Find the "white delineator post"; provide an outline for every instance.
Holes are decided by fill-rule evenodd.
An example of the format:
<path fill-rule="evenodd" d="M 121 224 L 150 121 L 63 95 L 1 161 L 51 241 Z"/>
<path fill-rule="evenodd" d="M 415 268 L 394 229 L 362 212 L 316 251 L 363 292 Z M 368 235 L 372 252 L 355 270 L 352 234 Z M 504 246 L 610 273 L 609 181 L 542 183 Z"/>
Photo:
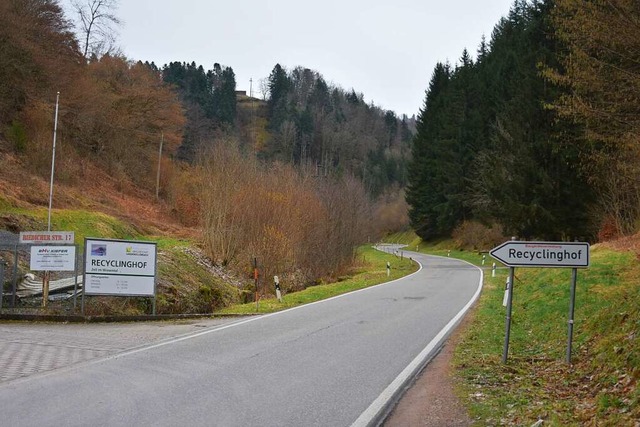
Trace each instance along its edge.
<path fill-rule="evenodd" d="M 503 300 L 503 306 L 505 307 L 507 306 L 508 296 L 508 295 L 510 291 L 510 279 L 511 278 L 507 277 L 505 285 L 505 290 Z"/>
<path fill-rule="evenodd" d="M 274 282 L 276 294 L 277 298 L 279 302 L 282 302 L 282 298 L 279 280 L 279 278 L 278 276 L 274 276 Z"/>
<path fill-rule="evenodd" d="M 387 272 L 387 277 L 391 276 L 390 275 L 390 268 L 391 270 L 390 262 L 387 261 L 387 266 L 386 264 Z"/>

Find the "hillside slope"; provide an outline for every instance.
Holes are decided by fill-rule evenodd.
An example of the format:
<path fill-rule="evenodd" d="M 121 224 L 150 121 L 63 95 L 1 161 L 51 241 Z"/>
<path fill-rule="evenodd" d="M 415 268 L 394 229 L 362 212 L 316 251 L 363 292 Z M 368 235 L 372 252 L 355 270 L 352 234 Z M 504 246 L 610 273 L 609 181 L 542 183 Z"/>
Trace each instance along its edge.
<path fill-rule="evenodd" d="M 76 243 L 82 245 L 84 237 L 93 237 L 154 240 L 158 242 L 158 313 L 206 313 L 218 308 L 240 301 L 242 282 L 226 271 L 211 265 L 198 247 L 196 237 L 199 233 L 196 228 L 185 226 L 178 221 L 168 205 L 130 183 L 117 180 L 95 165 L 85 162 L 85 179 L 74 179 L 74 184 L 70 185 L 54 180 L 53 208 L 51 217 L 53 230 L 75 231 Z M 20 159 L 6 151 L 0 151 L 0 170 L 11 172 L 0 175 L 0 230 L 14 232 L 47 229 L 49 182 L 36 174 Z M 127 298 L 125 302 L 107 298 L 95 298 L 87 306 L 87 314 L 137 314 L 149 312 L 148 301 L 144 299 Z M 19 269 L 21 275 L 28 272 L 28 260 L 24 255 L 20 258 Z M 66 311 L 69 307 L 59 303 L 50 305 L 49 312 Z M 13 261 L 11 252 L 3 250 L 0 254 L 12 268 Z M 9 291 L 10 277 L 6 277 L 5 291 Z M 27 301 L 27 306 L 36 303 Z"/>

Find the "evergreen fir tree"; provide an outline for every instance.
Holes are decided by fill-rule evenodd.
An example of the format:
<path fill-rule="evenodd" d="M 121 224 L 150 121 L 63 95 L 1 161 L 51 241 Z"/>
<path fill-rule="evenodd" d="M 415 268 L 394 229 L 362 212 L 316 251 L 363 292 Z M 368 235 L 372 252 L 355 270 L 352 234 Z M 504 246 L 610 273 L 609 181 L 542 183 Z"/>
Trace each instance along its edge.
<path fill-rule="evenodd" d="M 269 125 L 273 130 L 278 130 L 280 126 L 287 116 L 288 104 L 287 96 L 291 87 L 289 78 L 285 70 L 278 64 L 276 64 L 268 79 L 269 95 L 268 103 Z"/>

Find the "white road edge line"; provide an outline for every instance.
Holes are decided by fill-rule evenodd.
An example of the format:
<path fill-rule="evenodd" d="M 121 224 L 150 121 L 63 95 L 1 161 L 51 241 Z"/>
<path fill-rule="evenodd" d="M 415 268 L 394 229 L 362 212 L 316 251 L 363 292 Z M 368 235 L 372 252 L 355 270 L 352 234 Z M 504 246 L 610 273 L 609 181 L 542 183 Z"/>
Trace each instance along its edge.
<path fill-rule="evenodd" d="M 426 366 L 433 356 L 435 352 L 457 325 L 475 301 L 479 298 L 483 285 L 483 278 L 484 274 L 482 269 L 466 261 L 458 260 L 477 268 L 480 272 L 480 278 L 477 290 L 471 299 L 427 345 L 378 397 L 358 418 L 350 427 L 363 427 L 376 426 L 383 422 L 390 405 L 396 403 L 396 400 L 404 390 L 405 386 Z"/>

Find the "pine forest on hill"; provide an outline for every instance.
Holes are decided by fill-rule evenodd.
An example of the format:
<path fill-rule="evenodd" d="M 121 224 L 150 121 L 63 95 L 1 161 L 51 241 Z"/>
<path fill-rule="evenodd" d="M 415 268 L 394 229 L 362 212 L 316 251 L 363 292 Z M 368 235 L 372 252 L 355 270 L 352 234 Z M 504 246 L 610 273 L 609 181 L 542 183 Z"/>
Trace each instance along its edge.
<path fill-rule="evenodd" d="M 403 192 L 415 121 L 363 101 L 364 95 L 327 84 L 320 73 L 303 67 L 287 69 L 276 63 L 270 76 L 264 76 L 265 95 L 262 100 L 237 93 L 233 68 L 215 63 L 211 69 L 192 62 L 175 61 L 161 66 L 119 55 L 110 30 L 118 23 L 116 2 L 75 2 L 77 16 L 66 16 L 58 0 L 0 0 L 0 160 L 2 168 L 0 206 L 20 209 L 46 206 L 51 165 L 51 144 L 56 96 L 60 92 L 54 208 L 102 211 L 132 222 L 137 229 L 193 236 L 212 262 L 245 278 L 250 259 L 258 257 L 265 278 L 279 273 L 284 291 L 300 289 L 325 278 L 337 278 L 353 265 L 355 247 L 408 224 Z M 43 225 L 1 214 L 0 228 L 18 231 Z M 163 153 L 158 161 L 160 142 Z"/>

